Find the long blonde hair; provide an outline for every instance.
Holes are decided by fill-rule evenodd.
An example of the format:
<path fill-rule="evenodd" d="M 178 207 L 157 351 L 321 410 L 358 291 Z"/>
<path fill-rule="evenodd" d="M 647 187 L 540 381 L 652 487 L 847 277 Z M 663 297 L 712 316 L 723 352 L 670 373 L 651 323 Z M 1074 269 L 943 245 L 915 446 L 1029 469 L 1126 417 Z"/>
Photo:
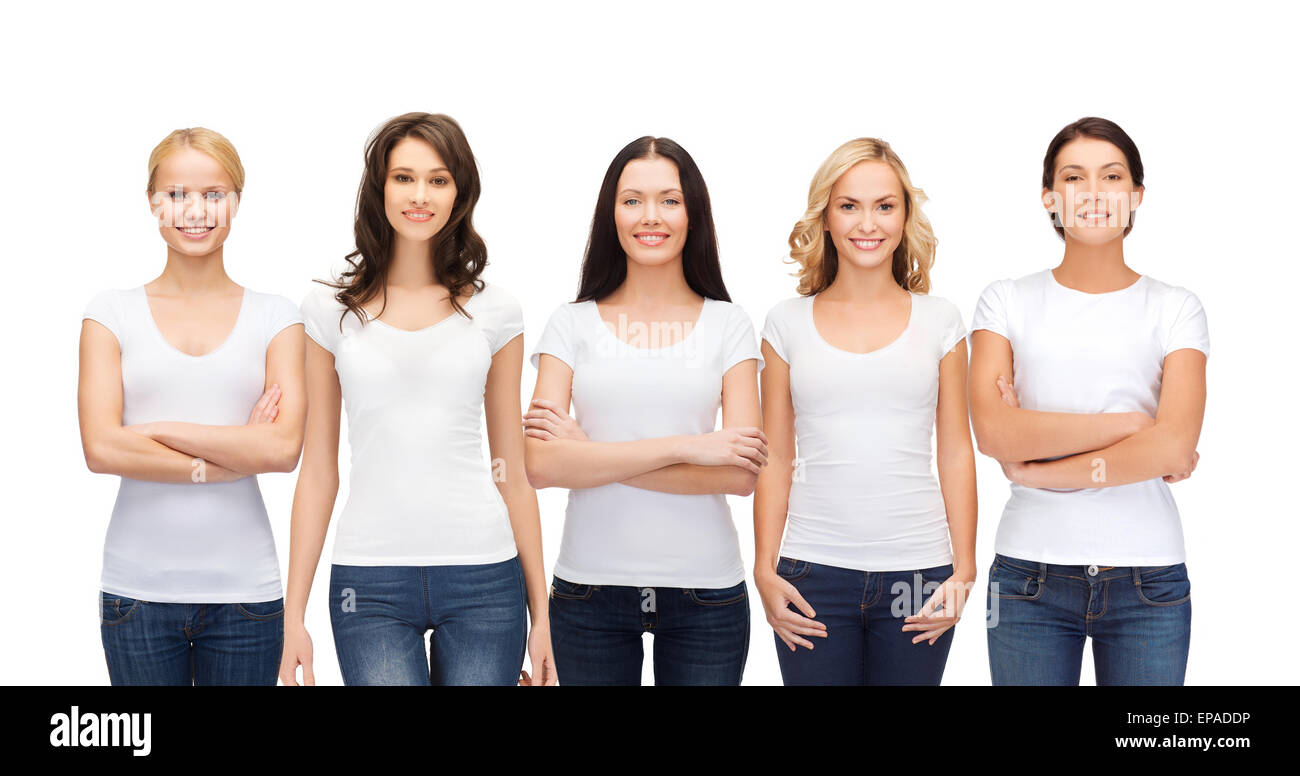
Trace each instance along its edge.
<path fill-rule="evenodd" d="M 831 285 L 838 271 L 838 254 L 823 225 L 832 188 L 842 175 L 861 162 L 880 161 L 888 164 L 899 178 L 904 194 L 906 216 L 903 237 L 893 255 L 892 264 L 893 277 L 902 288 L 917 293 L 928 293 L 930 286 L 929 273 L 934 261 L 937 242 L 930 224 L 920 207 L 928 199 L 923 191 L 912 184 L 906 168 L 887 142 L 874 138 L 858 138 L 844 143 L 825 160 L 815 175 L 809 189 L 807 211 L 794 227 L 788 239 L 791 262 L 799 264 L 797 293 L 806 296 L 818 293 Z"/>
<path fill-rule="evenodd" d="M 155 146 L 149 157 L 147 190 L 150 194 L 154 193 L 157 169 L 163 159 L 173 152 L 185 147 L 191 147 L 214 158 L 233 181 L 235 193 L 242 193 L 245 177 L 244 170 L 237 151 L 227 138 L 215 131 L 201 127 L 194 127 L 174 130 Z"/>

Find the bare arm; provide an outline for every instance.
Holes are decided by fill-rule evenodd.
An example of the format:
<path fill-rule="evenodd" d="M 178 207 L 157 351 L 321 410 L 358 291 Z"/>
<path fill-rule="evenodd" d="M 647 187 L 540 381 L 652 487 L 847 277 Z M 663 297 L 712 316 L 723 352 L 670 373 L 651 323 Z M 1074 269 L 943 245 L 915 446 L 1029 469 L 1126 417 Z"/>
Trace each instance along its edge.
<path fill-rule="evenodd" d="M 939 389 L 936 413 L 936 462 L 940 487 L 945 507 L 954 557 L 954 576 L 966 581 L 973 581 L 977 573 L 975 553 L 977 516 L 977 495 L 974 453 L 967 407 L 967 349 L 964 341 L 943 357 L 939 365 Z"/>
<path fill-rule="evenodd" d="M 789 366 L 764 339 L 761 343 L 765 366 L 761 374 L 763 428 L 767 436 L 769 453 L 768 464 L 758 477 L 754 495 L 755 577 L 761 572 L 774 573 L 778 563 L 781 541 L 786 521 L 796 453 L 793 403 L 791 399 Z"/>
<path fill-rule="evenodd" d="M 1186 472 L 1192 468 L 1203 420 L 1206 400 L 1206 355 L 1198 350 L 1187 348 L 1171 352 L 1164 361 L 1160 398 L 1154 425 L 1102 449 L 1049 462 L 1023 464 L 1016 468 L 1015 482 L 1034 488 L 1090 488 L 1113 487 Z"/>
<path fill-rule="evenodd" d="M 289 628 L 303 629 L 306 607 L 336 499 L 339 485 L 338 459 L 342 397 L 333 355 L 313 341 L 306 342 L 306 382 L 308 399 L 303 456 L 292 504 L 288 576 L 286 582 L 286 635 Z"/>
<path fill-rule="evenodd" d="M 540 663 L 550 660 L 548 589 L 544 567 L 539 508 L 535 491 L 528 481 L 525 463 L 525 443 L 522 429 L 519 399 L 524 348 L 522 335 L 517 335 L 493 356 L 485 387 L 484 406 L 493 477 L 506 506 L 526 584 L 527 602 L 533 634 L 546 634 L 545 643 L 534 644 L 531 635 L 529 647 L 537 684 L 553 683 L 554 672 Z"/>
<path fill-rule="evenodd" d="M 623 442 L 598 442 L 582 439 L 551 437 L 539 428 L 531 427 L 526 430 L 526 469 L 529 482 L 536 488 L 561 487 L 572 489 L 590 488 L 627 479 L 677 463 L 705 463 L 711 466 L 734 462 L 742 466 L 742 456 L 731 453 L 732 437 L 756 440 L 754 436 L 728 429 L 703 435 L 670 436 Z M 571 404 L 572 370 L 564 361 L 543 353 L 539 360 L 538 380 L 532 398 L 546 400 L 567 409 Z M 708 445 L 699 441 L 709 436 Z"/>
<path fill-rule="evenodd" d="M 302 324 L 295 324 L 279 332 L 268 347 L 266 357 L 266 388 L 279 385 L 278 413 L 273 422 L 223 426 L 167 421 L 144 424 L 140 431 L 157 442 L 195 457 L 201 457 L 244 475 L 266 472 L 290 472 L 296 467 L 302 446 L 307 406 L 304 371 L 304 332 Z"/>
<path fill-rule="evenodd" d="M 1027 461 L 1065 456 L 1104 448 L 1153 425 L 1152 420 L 1143 413 L 1078 413 L 1044 412 L 1010 407 L 1004 403 L 995 383 L 1000 375 L 1010 382 L 1013 378 L 1013 353 L 1007 338 L 981 328 L 972 334 L 972 350 L 970 370 L 969 401 L 976 439 L 981 453 L 1001 461 Z"/>
<path fill-rule="evenodd" d="M 745 468 L 730 465 L 708 466 L 686 463 L 679 463 L 642 474 L 623 481 L 626 485 L 661 492 L 692 495 L 718 493 L 746 496 L 752 494 L 759 475 Z M 759 426 L 761 420 L 757 382 L 757 360 L 748 359 L 732 366 L 724 375 L 722 390 L 722 428 Z"/>
<path fill-rule="evenodd" d="M 120 346 L 112 332 L 102 324 L 91 319 L 84 319 L 79 350 L 78 410 L 83 452 L 88 468 L 95 473 L 113 474 L 135 480 L 174 483 L 229 482 L 245 476 L 221 466 L 178 451 L 122 426 L 123 403 Z"/>

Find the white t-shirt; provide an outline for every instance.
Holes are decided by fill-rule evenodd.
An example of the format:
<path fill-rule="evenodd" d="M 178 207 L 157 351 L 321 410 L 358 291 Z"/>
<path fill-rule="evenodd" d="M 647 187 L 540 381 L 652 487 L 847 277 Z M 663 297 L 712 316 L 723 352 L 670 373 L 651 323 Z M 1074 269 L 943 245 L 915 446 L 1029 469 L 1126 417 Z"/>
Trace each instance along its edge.
<path fill-rule="evenodd" d="M 798 455 L 790 491 L 783 556 L 861 571 L 898 571 L 940 566 L 953 562 L 945 506 L 932 466 L 931 440 L 934 434 L 941 359 L 964 338 L 966 331 L 960 311 L 946 299 L 912 293 L 912 308 L 906 328 L 893 342 L 869 353 L 853 353 L 832 346 L 815 330 L 812 295 L 783 300 L 769 311 L 761 336 L 789 366 Z"/>
<path fill-rule="evenodd" d="M 1007 338 L 1013 350 L 1014 385 L 1021 408 L 1049 412 L 1088 413 L 1143 411 L 1154 418 L 1159 400 L 1164 358 L 1176 349 L 1191 348 L 1210 353 L 1206 317 L 1199 299 L 1191 292 L 1144 275 L 1127 288 L 1107 293 L 1089 294 L 1059 285 L 1049 269 L 1014 280 L 998 280 L 984 289 L 975 312 L 972 329 L 986 329 Z M 1167 482 L 1157 478 L 1115 487 L 1064 490 L 1035 489 L 1013 484 L 994 543 L 998 553 L 1035 561 L 1060 564 L 1161 565 L 1184 562 L 1185 554 L 1179 514 Z"/>
<path fill-rule="evenodd" d="M 572 397 L 575 419 L 591 441 L 618 442 L 679 435 L 695 435 L 716 431 L 724 373 L 747 358 L 761 360 L 750 319 L 738 305 L 708 298 L 695 325 L 667 335 L 634 323 L 618 336 L 604 323 L 594 301 L 562 304 L 552 315 L 530 359 L 535 368 L 543 353 L 557 357 L 573 369 Z M 736 531 L 725 494 L 671 494 L 615 483 L 570 491 L 561 546 L 554 574 L 580 584 L 714 588 L 732 587 L 745 579 Z M 641 348 L 663 340 L 678 340 L 673 346 Z"/>
<path fill-rule="evenodd" d="M 105 542 L 101 580 L 102 590 L 148 601 L 174 603 L 242 603 L 274 600 L 282 596 L 280 572 L 272 531 L 255 475 L 228 482 L 161 483 L 122 478 Z M 100 322 L 116 336 L 121 351 L 122 425 L 167 421 L 214 425 L 244 425 L 265 388 L 266 351 L 273 338 L 286 327 L 302 322 L 295 305 L 284 297 L 246 289 L 234 328 L 220 347 L 199 357 L 183 353 L 168 343 L 154 321 L 144 286 L 130 289 L 101 291 L 88 305 L 82 317 Z"/>
<path fill-rule="evenodd" d="M 523 332 L 522 310 L 516 300 L 501 288 L 489 283 L 463 305 L 473 320 L 455 312 L 436 324 L 414 331 L 397 328 L 371 316 L 365 325 L 334 298 L 335 289 L 316 283 L 301 304 L 308 336 L 334 355 L 347 421 L 351 453 L 350 493 L 339 521 L 332 562 L 341 565 L 376 566 L 421 566 L 483 564 L 504 561 L 517 554 L 506 505 L 497 488 L 481 434 L 485 386 L 493 354 Z"/>

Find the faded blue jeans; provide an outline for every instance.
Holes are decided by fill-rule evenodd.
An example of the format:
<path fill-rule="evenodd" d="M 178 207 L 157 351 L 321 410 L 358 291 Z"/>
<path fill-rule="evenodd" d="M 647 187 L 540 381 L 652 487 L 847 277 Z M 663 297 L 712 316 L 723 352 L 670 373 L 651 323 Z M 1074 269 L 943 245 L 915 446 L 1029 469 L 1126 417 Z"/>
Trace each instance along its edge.
<path fill-rule="evenodd" d="M 283 646 L 283 598 L 262 602 L 232 603 L 164 603 L 147 601 L 101 590 L 100 595 L 101 636 L 111 685 L 276 685 Z"/>
<path fill-rule="evenodd" d="M 1190 585 L 1185 564 L 1121 567 L 1046 564 L 997 554 L 990 570 L 988 602 L 990 619 L 986 635 L 993 685 L 1078 685 L 1085 642 L 1091 636 L 1096 680 L 1099 685 L 1182 685 L 1189 652 L 1191 614 Z"/>
<path fill-rule="evenodd" d="M 518 557 L 492 564 L 430 566 L 369 566 L 331 565 L 329 604 L 334 640 L 342 677 L 346 685 L 515 685 L 519 679 L 527 644 L 527 598 L 521 565 Z M 425 634 L 432 629 L 426 655 Z"/>

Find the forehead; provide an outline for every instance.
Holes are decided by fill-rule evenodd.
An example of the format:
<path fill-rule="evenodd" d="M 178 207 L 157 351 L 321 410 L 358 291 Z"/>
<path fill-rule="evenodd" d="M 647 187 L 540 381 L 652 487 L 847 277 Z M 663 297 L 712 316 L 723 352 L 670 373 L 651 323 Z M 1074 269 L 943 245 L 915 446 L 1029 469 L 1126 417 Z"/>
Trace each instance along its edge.
<path fill-rule="evenodd" d="M 872 160 L 858 163 L 842 175 L 833 186 L 831 196 L 847 196 L 859 199 L 874 199 L 892 194 L 902 196 L 902 184 L 892 167 L 885 162 Z"/>
<path fill-rule="evenodd" d="M 446 167 L 442 158 L 432 144 L 420 138 L 414 137 L 404 137 L 397 142 L 390 151 L 388 164 L 390 168 L 399 167 L 405 167 L 414 170 L 429 170 Z"/>
<path fill-rule="evenodd" d="M 1056 169 L 1059 170 L 1068 165 L 1075 165 L 1087 168 L 1096 168 L 1117 162 L 1127 167 L 1127 162 L 1122 151 L 1112 143 L 1103 139 L 1088 137 L 1079 137 L 1065 144 L 1058 153 L 1056 159 Z"/>
<path fill-rule="evenodd" d="M 633 159 L 626 164 L 620 176 L 618 186 L 619 190 L 631 188 L 643 191 L 661 191 L 681 188 L 681 184 L 677 166 L 671 160 L 661 157 L 646 159 Z"/>
<path fill-rule="evenodd" d="M 159 187 L 181 184 L 193 188 L 204 188 L 218 186 L 234 187 L 233 181 L 215 158 L 199 150 L 186 146 L 169 154 L 160 161 L 155 173 L 155 185 Z"/>

